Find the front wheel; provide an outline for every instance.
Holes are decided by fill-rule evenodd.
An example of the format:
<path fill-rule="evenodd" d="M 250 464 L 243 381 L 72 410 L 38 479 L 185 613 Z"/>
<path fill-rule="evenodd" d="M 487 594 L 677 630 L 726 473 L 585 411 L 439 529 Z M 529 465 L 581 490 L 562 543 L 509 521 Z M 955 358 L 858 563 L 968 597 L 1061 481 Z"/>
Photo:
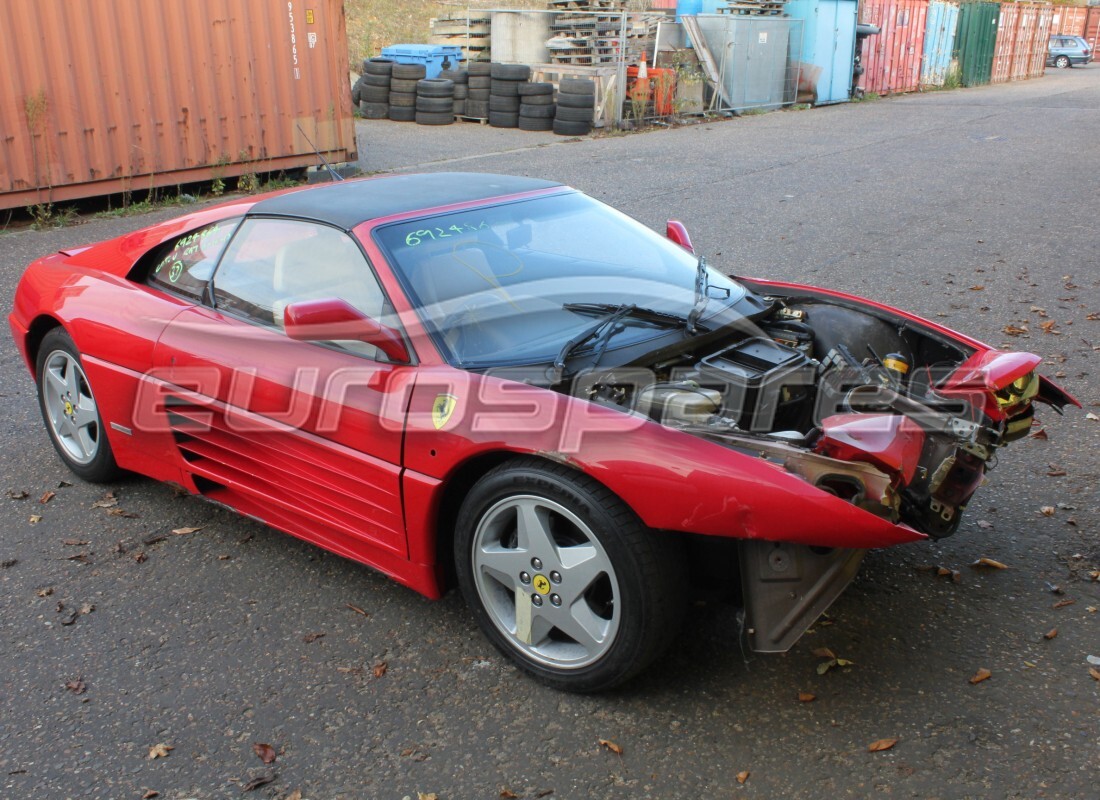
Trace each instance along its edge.
<path fill-rule="evenodd" d="M 1064 69 L 1070 67 L 1071 63 L 1070 59 L 1066 56 L 1063 55 L 1056 58 L 1055 63 L 1056 68 Z"/>
<path fill-rule="evenodd" d="M 617 497 L 596 482 L 565 467 L 524 458 L 493 469 L 474 486 L 459 513 L 455 538 L 455 559 L 460 589 L 485 635 L 524 670 L 546 684 L 569 691 L 590 692 L 612 688 L 638 673 L 666 649 L 679 627 L 686 604 L 685 562 L 678 542 L 666 534 L 647 529 Z"/>
<path fill-rule="evenodd" d="M 37 385 L 40 409 L 55 449 L 72 472 L 87 481 L 106 482 L 118 477 L 120 471 L 114 459 L 88 378 L 83 369 L 78 351 L 70 336 L 62 328 L 54 328 L 42 340 L 37 361 Z"/>

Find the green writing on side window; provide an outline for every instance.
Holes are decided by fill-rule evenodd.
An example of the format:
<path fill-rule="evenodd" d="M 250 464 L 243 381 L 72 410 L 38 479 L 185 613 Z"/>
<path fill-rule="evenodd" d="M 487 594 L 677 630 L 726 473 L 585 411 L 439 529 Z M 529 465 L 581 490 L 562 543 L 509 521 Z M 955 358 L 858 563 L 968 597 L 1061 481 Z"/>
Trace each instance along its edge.
<path fill-rule="evenodd" d="M 482 221 L 478 226 L 470 223 L 456 224 L 451 225 L 446 228 L 438 227 L 419 229 L 409 232 L 405 238 L 405 244 L 410 247 L 415 247 L 426 241 L 450 238 L 470 233 L 475 233 L 480 230 L 488 228 L 488 221 Z"/>

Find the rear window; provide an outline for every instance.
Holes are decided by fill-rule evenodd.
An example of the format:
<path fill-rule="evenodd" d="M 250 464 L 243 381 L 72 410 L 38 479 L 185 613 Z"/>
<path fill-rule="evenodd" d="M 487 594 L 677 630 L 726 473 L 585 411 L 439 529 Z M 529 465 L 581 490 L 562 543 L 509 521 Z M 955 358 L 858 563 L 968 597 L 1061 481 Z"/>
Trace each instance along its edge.
<path fill-rule="evenodd" d="M 240 222 L 240 217 L 228 220 L 222 220 L 194 230 L 160 245 L 145 256 L 148 272 L 146 281 L 149 285 L 181 295 L 196 302 L 201 301 L 203 292 L 226 245 Z"/>

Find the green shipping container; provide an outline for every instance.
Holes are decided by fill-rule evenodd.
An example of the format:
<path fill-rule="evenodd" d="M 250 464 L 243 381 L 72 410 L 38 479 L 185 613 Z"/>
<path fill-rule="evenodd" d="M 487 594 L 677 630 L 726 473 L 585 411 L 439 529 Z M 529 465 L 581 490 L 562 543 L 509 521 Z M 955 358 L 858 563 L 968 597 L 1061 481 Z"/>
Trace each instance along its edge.
<path fill-rule="evenodd" d="M 963 86 L 976 86 L 990 83 L 1000 12 L 1000 4 L 992 2 L 963 2 L 961 7 L 955 44 L 954 57 L 957 61 Z"/>

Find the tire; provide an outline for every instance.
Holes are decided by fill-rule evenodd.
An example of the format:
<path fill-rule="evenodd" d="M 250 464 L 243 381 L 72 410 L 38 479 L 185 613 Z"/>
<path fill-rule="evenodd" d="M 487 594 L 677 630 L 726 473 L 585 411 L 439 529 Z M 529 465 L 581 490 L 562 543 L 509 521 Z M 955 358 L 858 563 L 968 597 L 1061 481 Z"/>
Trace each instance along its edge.
<path fill-rule="evenodd" d="M 453 98 L 454 90 L 454 85 L 453 81 L 446 79 L 432 78 L 434 79 L 423 79 L 417 82 L 416 89 L 417 94 L 423 97 L 440 97 Z"/>
<path fill-rule="evenodd" d="M 460 84 L 467 84 L 469 73 L 465 70 L 442 70 L 437 77 L 441 79 L 450 79 L 456 86 Z"/>
<path fill-rule="evenodd" d="M 384 58 L 373 58 L 364 60 L 362 71 L 366 74 L 387 76 L 391 74 L 394 63 L 392 60 Z"/>
<path fill-rule="evenodd" d="M 386 103 L 377 103 L 362 101 L 360 105 L 360 110 L 363 117 L 367 119 L 387 119 L 389 115 L 389 110 L 390 106 Z"/>
<path fill-rule="evenodd" d="M 536 82 L 534 83 L 521 83 L 518 87 L 518 94 L 521 96 L 540 96 L 547 95 L 552 96 L 554 92 L 553 84 L 548 82 Z"/>
<path fill-rule="evenodd" d="M 555 118 L 559 120 L 570 122 L 582 122 L 591 125 L 593 118 L 593 110 L 590 108 L 574 108 L 558 105 Z"/>
<path fill-rule="evenodd" d="M 554 98 L 552 94 L 524 95 L 520 94 L 521 103 L 528 105 L 550 105 L 554 103 Z"/>
<path fill-rule="evenodd" d="M 489 124 L 493 127 L 504 128 L 514 128 L 518 127 L 518 112 L 509 112 L 489 110 L 488 115 Z"/>
<path fill-rule="evenodd" d="M 412 79 L 403 79 L 394 77 L 391 81 L 389 87 L 392 92 L 411 93 L 415 94 L 417 89 L 418 80 Z"/>
<path fill-rule="evenodd" d="M 498 80 L 521 81 L 527 82 L 530 78 L 531 70 L 529 66 L 521 64 L 512 64 L 492 63 L 490 70 L 491 77 Z"/>
<path fill-rule="evenodd" d="M 595 102 L 594 96 L 560 92 L 558 96 L 558 105 L 565 107 L 590 109 L 594 108 Z"/>
<path fill-rule="evenodd" d="M 514 97 L 506 97 L 491 95 L 489 99 L 489 107 L 490 111 L 496 111 L 514 113 L 519 111 L 520 103 L 520 99 L 518 96 Z"/>
<path fill-rule="evenodd" d="M 546 119 L 553 120 L 555 117 L 556 106 L 552 105 L 530 105 L 526 103 L 522 103 L 519 107 L 519 112 L 521 117 L 526 117 L 530 119 Z"/>
<path fill-rule="evenodd" d="M 83 368 L 79 352 L 68 333 L 59 327 L 48 332 L 41 342 L 36 363 L 36 379 L 40 411 L 54 447 L 64 463 L 74 474 L 87 481 L 101 483 L 117 479 L 122 473 L 115 461 L 102 419 L 95 402 L 94 394 Z"/>
<path fill-rule="evenodd" d="M 388 103 L 390 94 L 390 90 L 386 88 L 373 86 L 366 86 L 361 89 L 360 100 L 372 103 Z"/>
<path fill-rule="evenodd" d="M 532 459 L 517 459 L 492 469 L 471 489 L 458 515 L 454 539 L 454 557 L 460 589 L 482 631 L 493 644 L 535 679 L 561 690 L 593 692 L 609 689 L 637 675 L 666 649 L 677 633 L 686 608 L 687 578 L 681 543 L 670 536 L 647 529 L 627 506 L 605 487 L 565 466 Z M 517 588 L 530 593 L 533 626 L 526 638 L 516 629 Z"/>
<path fill-rule="evenodd" d="M 467 94 L 467 98 L 473 100 L 483 101 L 487 102 L 491 95 L 490 89 L 481 89 L 469 88 Z"/>
<path fill-rule="evenodd" d="M 525 131 L 550 131 L 553 127 L 554 120 L 549 117 L 532 117 L 526 116 L 521 113 L 518 119 L 518 128 Z M 541 106 L 537 108 L 545 108 Z"/>
<path fill-rule="evenodd" d="M 466 110 L 465 115 L 469 117 L 480 119 L 487 119 L 489 112 L 487 100 L 477 100 L 469 97 L 466 101 Z"/>
<path fill-rule="evenodd" d="M 492 79 L 487 76 L 479 76 L 471 74 L 468 83 L 469 90 L 489 90 L 491 87 Z"/>
<path fill-rule="evenodd" d="M 588 135 L 591 131 L 591 123 L 575 122 L 555 118 L 552 129 L 555 134 L 571 136 L 581 136 Z"/>
<path fill-rule="evenodd" d="M 1054 64 L 1056 68 L 1062 69 L 1069 68 L 1071 65 L 1070 59 L 1066 55 L 1061 55 L 1056 58 Z"/>
<path fill-rule="evenodd" d="M 457 117 L 466 116 L 466 100 L 464 99 L 453 101 L 453 115 Z"/>
<path fill-rule="evenodd" d="M 361 93 L 363 84 L 361 77 L 353 86 L 351 90 L 351 96 L 353 107 L 358 107 L 362 99 Z"/>
<path fill-rule="evenodd" d="M 424 64 L 408 64 L 394 63 L 391 71 L 392 77 L 396 79 L 413 80 L 413 81 L 425 78 L 426 74 L 426 68 Z"/>
<path fill-rule="evenodd" d="M 416 115 L 415 107 L 411 106 L 396 106 L 391 104 L 389 108 L 389 119 L 395 121 L 410 122 L 415 121 Z"/>
<path fill-rule="evenodd" d="M 416 94 L 397 92 L 391 92 L 388 97 L 388 102 L 391 107 L 414 107 L 416 102 Z"/>
<path fill-rule="evenodd" d="M 361 80 L 363 84 L 369 86 L 390 88 L 391 83 L 391 77 L 387 74 L 383 75 L 366 73 L 362 76 Z"/>
<path fill-rule="evenodd" d="M 490 76 L 492 66 L 490 62 L 482 61 L 472 61 L 467 64 L 467 71 L 470 77 L 483 77 Z"/>
<path fill-rule="evenodd" d="M 465 99 L 468 95 L 468 86 L 465 84 L 456 83 L 454 86 L 454 94 L 453 96 L 455 100 Z"/>
<path fill-rule="evenodd" d="M 448 102 L 448 110 L 443 112 L 429 112 L 417 111 L 415 115 L 415 122 L 419 125 L 446 125 L 454 123 L 454 114 L 452 109 L 453 101 Z"/>
<path fill-rule="evenodd" d="M 418 112 L 438 113 L 450 111 L 453 107 L 454 103 L 453 99 L 449 97 L 428 97 L 418 96 L 416 100 L 415 107 Z"/>
<path fill-rule="evenodd" d="M 558 88 L 560 92 L 565 92 L 575 94 L 582 94 L 594 96 L 595 92 L 595 82 L 589 79 L 573 78 L 562 78 L 559 82 Z"/>
<path fill-rule="evenodd" d="M 518 86 L 520 85 L 518 81 L 506 80 L 492 78 L 490 87 L 492 95 L 503 96 L 518 96 Z"/>

